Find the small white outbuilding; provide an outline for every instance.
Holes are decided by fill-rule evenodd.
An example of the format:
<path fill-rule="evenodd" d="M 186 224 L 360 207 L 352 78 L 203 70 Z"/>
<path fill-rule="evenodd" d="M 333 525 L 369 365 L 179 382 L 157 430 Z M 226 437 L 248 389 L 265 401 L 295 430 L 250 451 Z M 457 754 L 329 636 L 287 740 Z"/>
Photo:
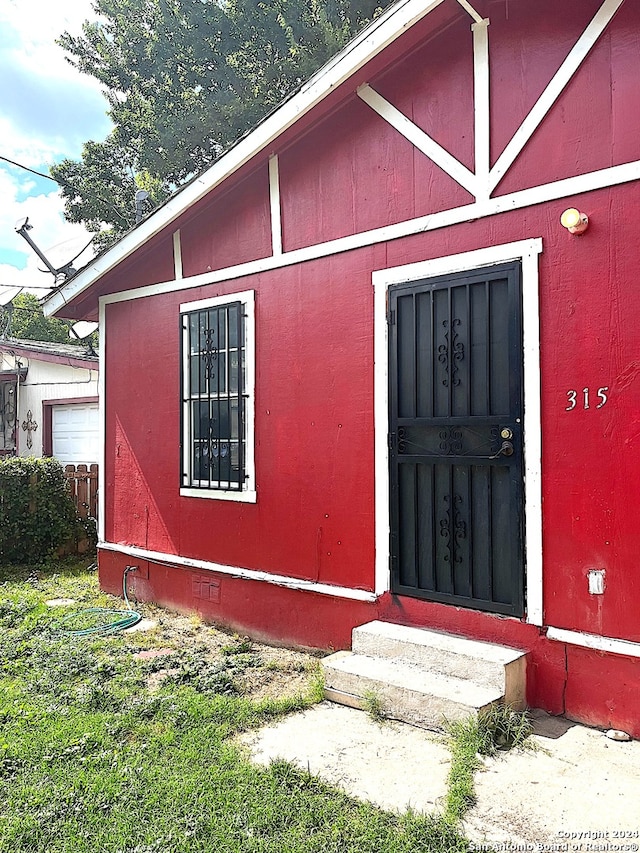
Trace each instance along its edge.
<path fill-rule="evenodd" d="M 80 346 L 9 338 L 0 342 L 0 458 L 8 456 L 54 456 L 64 465 L 92 464 L 99 462 L 98 369 L 98 358 Z"/>

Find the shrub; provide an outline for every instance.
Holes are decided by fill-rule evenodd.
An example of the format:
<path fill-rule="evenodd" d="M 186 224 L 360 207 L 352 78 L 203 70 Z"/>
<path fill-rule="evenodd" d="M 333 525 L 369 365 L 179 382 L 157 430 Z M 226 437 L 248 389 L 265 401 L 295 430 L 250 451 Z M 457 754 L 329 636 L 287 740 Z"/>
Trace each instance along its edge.
<path fill-rule="evenodd" d="M 70 495 L 62 466 L 58 461 L 50 458 L 37 459 L 33 457 L 12 457 L 0 461 L 0 563 L 38 562 L 43 560 L 76 533 L 79 521 L 73 501 Z"/>

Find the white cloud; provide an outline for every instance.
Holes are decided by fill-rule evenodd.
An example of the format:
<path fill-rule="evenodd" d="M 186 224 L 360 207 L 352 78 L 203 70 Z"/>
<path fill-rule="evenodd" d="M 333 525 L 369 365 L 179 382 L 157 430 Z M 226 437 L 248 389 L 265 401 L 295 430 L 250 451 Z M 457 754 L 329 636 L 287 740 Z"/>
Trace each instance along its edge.
<path fill-rule="evenodd" d="M 54 42 L 65 30 L 78 35 L 83 20 L 96 18 L 89 0 L 65 0 L 61 4 L 49 0 L 0 0 L 0 78 L 3 82 L 0 97 L 0 155 L 37 170 L 46 172 L 47 166 L 64 158 L 79 158 L 83 141 L 104 138 L 111 127 L 105 116 L 106 103 L 101 95 L 97 81 L 81 74 L 66 61 L 64 51 Z M 89 238 L 84 227 L 64 222 L 63 201 L 54 186 L 23 172 L 0 163 L 0 285 L 17 284 L 27 287 L 53 285 L 53 276 L 37 271 L 43 265 L 14 229 L 15 222 L 27 216 L 35 228 L 29 234 L 56 267 L 66 263 Z M 18 268 L 27 259 L 26 269 Z"/>
<path fill-rule="evenodd" d="M 22 130 L 12 121 L 5 117 L 0 115 L 0 138 L 2 142 L 2 147 L 0 152 L 5 157 L 29 167 L 41 170 L 58 159 L 65 148 L 65 140 L 55 136 L 35 136 L 27 130 Z"/>
<path fill-rule="evenodd" d="M 95 19 L 89 0 L 78 0 L 60 5 L 46 0 L 10 0 L 0 5 L 0 76 L 3 80 L 0 122 L 3 155 L 16 160 L 26 159 L 32 167 L 79 154 L 82 142 L 89 138 L 103 138 L 111 126 L 105 115 L 107 106 L 96 80 L 80 73 L 66 61 L 64 51 L 54 41 L 66 28 L 77 34 L 84 18 Z"/>
<path fill-rule="evenodd" d="M 28 197 L 21 201 L 17 200 L 23 185 L 30 182 L 28 178 L 23 182 L 0 169 L 0 196 L 5 202 L 0 208 L 0 233 L 3 247 L 11 252 L 19 252 L 27 262 L 24 270 L 6 263 L 0 265 L 0 285 L 15 285 L 30 289 L 36 287 L 51 287 L 54 283 L 53 274 L 39 272 L 46 267 L 20 235 L 15 232 L 15 222 L 28 217 L 33 229 L 28 233 L 52 265 L 57 268 L 69 262 L 89 240 L 90 236 L 83 226 L 66 222 L 62 213 L 63 203 L 57 191 Z M 89 260 L 90 248 L 75 262 L 78 267 Z M 43 295 L 45 291 L 39 290 L 37 295 Z"/>
<path fill-rule="evenodd" d="M 78 32 L 84 20 L 96 17 L 92 9 L 92 0 L 66 0 L 62 3 L 55 4 L 45 0 L 5 0 L 0 14 L 0 18 L 17 29 L 24 30 L 25 38 L 36 43 L 50 41 L 53 32 L 56 36 L 64 30 Z"/>
<path fill-rule="evenodd" d="M 21 55 L 26 62 L 41 64 L 45 61 L 44 74 L 52 72 L 57 75 L 72 75 L 76 73 L 66 61 L 62 50 L 55 42 L 65 30 L 74 35 L 80 34 L 82 23 L 86 20 L 96 20 L 97 16 L 93 10 L 91 0 L 65 0 L 61 3 L 55 3 L 50 0 L 5 0 L 0 7 L 0 24 L 5 35 L 4 42 L 11 41 L 15 47 L 16 56 Z"/>

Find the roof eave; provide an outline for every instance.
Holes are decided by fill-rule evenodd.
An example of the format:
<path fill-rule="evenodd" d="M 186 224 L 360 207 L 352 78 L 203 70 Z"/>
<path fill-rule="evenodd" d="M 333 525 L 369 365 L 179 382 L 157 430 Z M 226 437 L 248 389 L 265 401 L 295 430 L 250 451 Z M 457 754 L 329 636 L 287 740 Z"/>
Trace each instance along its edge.
<path fill-rule="evenodd" d="M 443 0 L 399 0 L 350 42 L 331 60 L 310 78 L 295 95 L 287 100 L 210 167 L 180 190 L 160 208 L 43 301 L 43 309 L 46 316 L 51 316 L 88 289 L 102 276 L 114 268 L 181 215 L 185 211 L 263 150 L 344 82 L 412 26 L 445 1 Z"/>

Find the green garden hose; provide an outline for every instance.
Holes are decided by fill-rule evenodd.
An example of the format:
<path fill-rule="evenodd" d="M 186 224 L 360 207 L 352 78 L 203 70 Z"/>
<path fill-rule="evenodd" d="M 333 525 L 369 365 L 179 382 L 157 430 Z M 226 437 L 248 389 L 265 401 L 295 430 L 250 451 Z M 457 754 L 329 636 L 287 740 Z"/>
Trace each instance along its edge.
<path fill-rule="evenodd" d="M 69 614 L 60 620 L 61 625 L 77 620 L 93 623 L 86 627 L 73 629 L 60 627 L 61 632 L 67 635 L 79 637 L 120 632 L 137 624 L 142 618 L 141 614 L 133 610 L 129 601 L 127 593 L 127 576 L 130 572 L 138 570 L 136 566 L 126 566 L 123 575 L 123 595 L 128 610 L 114 610 L 103 608 L 88 608 L 75 613 Z"/>

